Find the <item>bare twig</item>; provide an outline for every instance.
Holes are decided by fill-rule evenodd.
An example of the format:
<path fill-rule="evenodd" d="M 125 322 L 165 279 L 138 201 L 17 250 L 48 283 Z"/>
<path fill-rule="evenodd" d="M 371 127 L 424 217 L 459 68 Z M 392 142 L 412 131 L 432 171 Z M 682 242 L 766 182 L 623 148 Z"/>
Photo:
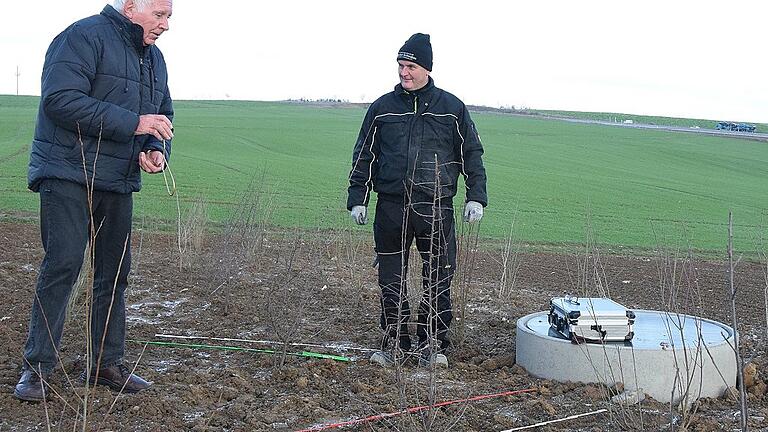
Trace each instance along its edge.
<path fill-rule="evenodd" d="M 509 300 L 514 290 L 518 271 L 521 264 L 520 255 L 521 245 L 520 240 L 515 237 L 515 225 L 517 212 L 515 212 L 511 221 L 509 232 L 506 238 L 501 255 L 501 262 L 502 270 L 499 282 L 498 297 L 503 300 Z"/>
<path fill-rule="evenodd" d="M 729 210 L 728 221 L 728 251 L 730 296 L 731 306 L 732 324 L 735 334 L 738 334 L 738 324 L 736 304 L 737 289 L 734 284 L 734 271 L 735 267 L 734 263 L 733 238 L 733 219 L 732 212 Z M 738 371 L 740 399 L 740 424 L 742 431 L 747 431 L 747 419 L 748 415 L 747 408 L 747 404 L 746 387 L 744 383 L 744 360 L 740 353 L 739 338 L 735 336 L 734 341 L 734 349 L 737 361 Z"/>
<path fill-rule="evenodd" d="M 531 425 L 509 429 L 502 431 L 503 432 L 510 432 L 523 430 L 535 428 L 551 424 L 565 421 L 583 417 L 602 413 L 608 411 L 607 409 L 601 409 L 593 411 L 574 415 L 558 419 L 541 422 Z"/>

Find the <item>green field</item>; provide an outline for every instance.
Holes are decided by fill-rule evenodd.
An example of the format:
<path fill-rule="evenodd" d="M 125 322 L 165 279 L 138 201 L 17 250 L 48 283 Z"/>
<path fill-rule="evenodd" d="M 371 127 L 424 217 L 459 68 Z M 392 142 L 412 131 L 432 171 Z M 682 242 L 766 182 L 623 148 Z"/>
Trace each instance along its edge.
<path fill-rule="evenodd" d="M 734 212 L 735 248 L 746 253 L 758 249 L 760 236 L 768 233 L 764 220 L 768 214 L 768 143 L 691 134 L 572 123 L 491 113 L 473 113 L 484 144 L 490 204 L 481 225 L 482 236 L 500 239 L 508 233 L 513 219 L 515 235 L 527 243 L 552 247 L 581 245 L 587 240 L 587 229 L 611 251 L 681 245 L 720 254 L 726 247 L 728 210 Z M 351 151 L 364 114 L 364 108 L 279 103 L 220 101 L 177 101 L 174 147 L 171 163 L 183 209 L 196 199 L 206 200 L 210 219 L 217 223 L 225 220 L 253 179 L 264 195 L 273 197 L 274 225 L 286 226 L 337 228 L 350 224 L 345 207 L 347 177 L 351 162 Z M 36 213 L 38 197 L 26 189 L 26 167 L 38 99 L 33 97 L 0 96 L 0 210 L 5 214 Z M 177 216 L 175 199 L 166 195 L 162 175 L 144 176 L 145 189 L 136 196 L 136 215 L 144 220 L 173 223 Z"/>

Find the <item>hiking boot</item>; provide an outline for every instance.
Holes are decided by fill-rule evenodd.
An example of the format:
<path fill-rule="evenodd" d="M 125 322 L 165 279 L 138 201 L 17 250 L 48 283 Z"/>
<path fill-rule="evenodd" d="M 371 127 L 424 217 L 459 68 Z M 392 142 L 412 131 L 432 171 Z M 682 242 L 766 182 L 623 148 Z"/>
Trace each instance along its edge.
<path fill-rule="evenodd" d="M 93 367 L 91 371 L 90 384 L 97 384 L 107 386 L 114 391 L 126 393 L 135 393 L 146 389 L 150 387 L 152 383 L 147 381 L 131 372 L 126 366 L 120 364 L 104 368 L 104 367 L 98 369 L 98 378 L 96 375 L 97 370 Z M 80 378 L 81 382 L 85 383 L 85 375 L 86 371 L 82 372 Z"/>
<path fill-rule="evenodd" d="M 25 368 L 18 383 L 15 387 L 14 396 L 18 399 L 31 402 L 37 402 L 42 401 L 45 397 L 47 384 L 50 374 L 51 373 L 45 373 L 39 374 L 37 371 Z"/>

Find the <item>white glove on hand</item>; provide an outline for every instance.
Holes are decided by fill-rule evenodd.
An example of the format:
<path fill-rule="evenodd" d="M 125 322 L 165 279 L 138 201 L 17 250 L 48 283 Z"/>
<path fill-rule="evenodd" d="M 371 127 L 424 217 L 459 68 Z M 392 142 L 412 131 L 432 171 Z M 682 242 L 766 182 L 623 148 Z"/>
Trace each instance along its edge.
<path fill-rule="evenodd" d="M 363 225 L 367 224 L 367 207 L 360 205 L 352 207 L 350 214 L 355 223 L 359 225 Z"/>
<path fill-rule="evenodd" d="M 464 213 L 464 221 L 466 222 L 473 223 L 479 221 L 483 216 L 483 205 L 475 201 L 469 201 L 465 204 Z"/>

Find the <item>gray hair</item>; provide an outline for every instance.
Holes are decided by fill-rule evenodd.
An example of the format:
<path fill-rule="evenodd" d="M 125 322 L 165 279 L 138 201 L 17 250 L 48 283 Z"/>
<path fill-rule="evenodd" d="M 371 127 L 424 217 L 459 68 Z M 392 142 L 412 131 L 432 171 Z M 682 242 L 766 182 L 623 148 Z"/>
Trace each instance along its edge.
<path fill-rule="evenodd" d="M 153 0 L 134 0 L 134 2 L 138 11 L 142 11 L 151 5 Z M 122 13 L 124 10 L 126 0 L 112 0 L 112 4 L 113 8 Z"/>

